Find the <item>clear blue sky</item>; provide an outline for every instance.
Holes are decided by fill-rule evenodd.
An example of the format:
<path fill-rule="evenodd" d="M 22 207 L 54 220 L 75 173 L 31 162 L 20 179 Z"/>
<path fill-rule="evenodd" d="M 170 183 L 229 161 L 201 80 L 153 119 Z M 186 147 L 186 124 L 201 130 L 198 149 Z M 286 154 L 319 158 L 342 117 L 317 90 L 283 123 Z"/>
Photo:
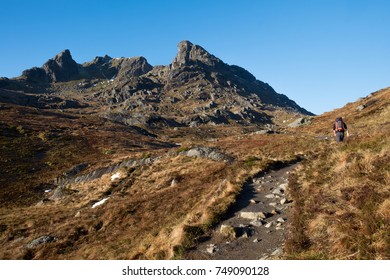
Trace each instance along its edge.
<path fill-rule="evenodd" d="M 19 76 L 24 69 L 42 65 L 45 61 L 64 49 L 70 49 L 73 57 L 79 64 L 105 54 L 115 57 L 145 56 L 151 65 L 170 64 L 177 51 L 177 42 L 188 40 L 201 46 L 228 64 L 235 64 L 245 68 L 260 80 L 268 83 L 278 92 L 286 95 L 308 110 L 318 114 L 340 107 L 372 92 L 390 85 L 390 0 L 226 0 L 170 0 L 106 1 L 46 0 L 40 1 L 0 0 L 0 76 L 11 77 Z"/>

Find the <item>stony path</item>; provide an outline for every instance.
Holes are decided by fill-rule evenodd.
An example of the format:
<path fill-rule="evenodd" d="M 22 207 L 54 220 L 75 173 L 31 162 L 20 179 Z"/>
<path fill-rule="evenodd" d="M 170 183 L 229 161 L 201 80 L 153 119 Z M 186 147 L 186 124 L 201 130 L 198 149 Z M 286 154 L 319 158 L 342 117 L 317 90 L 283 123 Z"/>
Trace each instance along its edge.
<path fill-rule="evenodd" d="M 208 237 L 193 250 L 188 253 L 187 259 L 246 259 L 251 260 L 272 258 L 276 258 L 282 254 L 285 237 L 287 233 L 286 227 L 289 225 L 288 212 L 291 206 L 291 202 L 285 194 L 288 183 L 288 178 L 289 174 L 298 164 L 293 164 L 277 170 L 273 170 L 258 175 L 245 185 L 235 205 L 227 215 L 225 220 L 213 231 L 210 237 Z"/>

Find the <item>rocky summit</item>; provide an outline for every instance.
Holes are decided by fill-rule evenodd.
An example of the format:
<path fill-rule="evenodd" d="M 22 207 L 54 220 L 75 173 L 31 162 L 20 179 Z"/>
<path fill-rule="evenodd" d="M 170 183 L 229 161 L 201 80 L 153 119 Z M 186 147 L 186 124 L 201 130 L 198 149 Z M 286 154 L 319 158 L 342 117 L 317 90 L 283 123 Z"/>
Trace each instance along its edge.
<path fill-rule="evenodd" d="M 206 124 L 211 125 L 233 124 L 244 125 L 252 124 L 271 125 L 276 114 L 283 113 L 302 115 L 313 115 L 286 96 L 278 93 L 269 85 L 256 79 L 250 72 L 236 65 L 229 65 L 208 52 L 203 48 L 188 41 L 183 41 L 178 44 L 178 52 L 172 63 L 166 66 L 151 66 L 144 57 L 120 58 L 112 58 L 108 55 L 97 57 L 92 61 L 80 64 L 74 61 L 69 50 L 64 50 L 48 61 L 41 67 L 35 67 L 24 71 L 20 77 L 13 79 L 2 78 L 0 85 L 2 93 L 1 100 L 22 105 L 44 108 L 79 108 L 93 106 L 100 117 L 122 124 L 152 128 L 173 127 L 194 127 Z"/>

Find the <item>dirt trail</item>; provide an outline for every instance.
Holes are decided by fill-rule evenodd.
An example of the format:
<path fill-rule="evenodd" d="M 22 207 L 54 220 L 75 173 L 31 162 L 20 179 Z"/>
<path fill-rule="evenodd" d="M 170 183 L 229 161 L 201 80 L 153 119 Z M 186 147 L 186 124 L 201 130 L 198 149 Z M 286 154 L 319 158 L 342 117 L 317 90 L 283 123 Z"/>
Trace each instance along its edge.
<path fill-rule="evenodd" d="M 299 164 L 295 163 L 278 169 L 259 174 L 246 184 L 235 205 L 229 212 L 226 217 L 216 228 L 209 237 L 205 237 L 198 246 L 187 254 L 187 259 L 247 259 L 251 260 L 272 258 L 276 258 L 283 253 L 283 247 L 289 222 L 288 213 L 291 207 L 291 203 L 285 193 L 288 182 L 289 173 Z M 226 234 L 221 234 L 221 225 L 228 231 L 235 233 L 236 238 L 228 238 Z"/>

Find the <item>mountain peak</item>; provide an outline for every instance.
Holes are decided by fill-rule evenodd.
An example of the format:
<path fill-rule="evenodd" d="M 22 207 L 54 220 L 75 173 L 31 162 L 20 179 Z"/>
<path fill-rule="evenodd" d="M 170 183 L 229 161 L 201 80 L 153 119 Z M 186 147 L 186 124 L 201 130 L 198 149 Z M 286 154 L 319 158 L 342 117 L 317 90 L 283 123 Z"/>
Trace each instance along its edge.
<path fill-rule="evenodd" d="M 54 59 L 57 61 L 62 60 L 67 60 L 72 59 L 73 61 L 73 59 L 69 50 L 70 49 L 66 49 L 62 51 L 56 55 Z"/>
<path fill-rule="evenodd" d="M 77 76 L 78 76 L 79 72 L 78 65 L 73 59 L 69 50 L 65 49 L 54 57 L 53 59 L 49 59 L 42 67 L 46 73 L 48 77 L 49 81 L 56 82 L 64 81 L 68 81 L 72 79 Z"/>
<path fill-rule="evenodd" d="M 190 41 L 185 40 L 178 43 L 178 52 L 172 63 L 172 68 L 177 68 L 183 66 L 202 64 L 209 66 L 214 67 L 219 64 L 224 63 L 213 55 L 208 52 L 200 46 L 192 44 Z"/>

